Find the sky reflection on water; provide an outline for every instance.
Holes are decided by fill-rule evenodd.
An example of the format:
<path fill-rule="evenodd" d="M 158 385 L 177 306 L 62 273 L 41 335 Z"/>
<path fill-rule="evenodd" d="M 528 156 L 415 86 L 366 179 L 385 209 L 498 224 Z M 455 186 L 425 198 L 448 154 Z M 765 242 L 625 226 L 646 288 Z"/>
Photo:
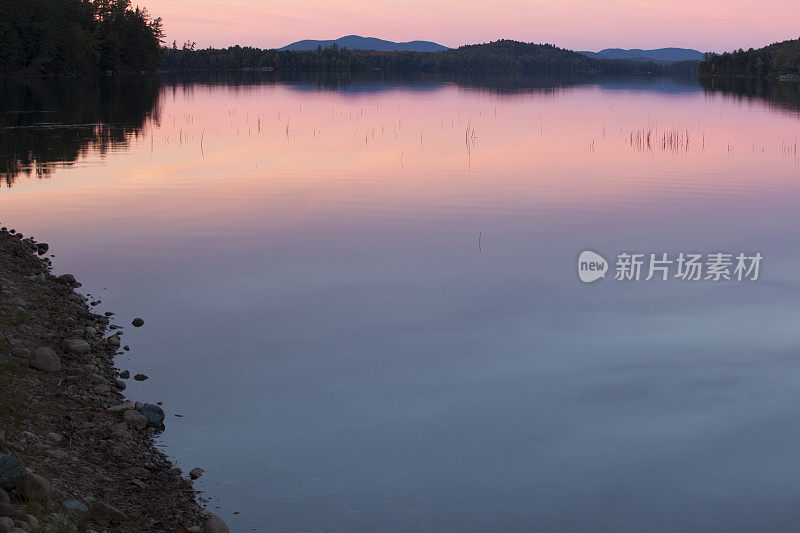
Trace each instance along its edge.
<path fill-rule="evenodd" d="M 3 223 L 52 244 L 58 272 L 72 272 L 125 324 L 142 315 L 147 326 L 125 334 L 133 349 L 117 366 L 153 376 L 129 387 L 132 398 L 165 402 L 168 429 L 160 440 L 185 470 L 197 465 L 207 469 L 199 485 L 234 530 L 631 531 L 787 531 L 800 520 L 800 415 L 798 303 L 798 113 L 789 106 L 704 90 L 694 83 L 619 81 L 504 91 L 449 82 L 370 85 L 352 91 L 298 83 L 164 85 L 134 134 L 102 155 L 89 144 L 71 166 L 55 166 L 48 180 L 19 177 L 0 193 Z M 611 278 L 586 287 L 576 279 L 575 258 L 584 248 L 602 252 L 759 251 L 765 256 L 761 279 L 753 283 L 614 282 Z M 677 148 L 657 141 L 674 132 L 684 140 Z M 630 141 L 637 131 L 651 133 L 650 146 Z"/>

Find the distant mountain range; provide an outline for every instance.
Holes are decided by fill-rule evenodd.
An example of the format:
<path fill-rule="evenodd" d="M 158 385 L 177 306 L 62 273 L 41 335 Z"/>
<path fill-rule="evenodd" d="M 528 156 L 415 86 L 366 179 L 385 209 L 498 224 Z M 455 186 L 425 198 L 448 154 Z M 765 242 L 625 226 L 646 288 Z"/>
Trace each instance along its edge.
<path fill-rule="evenodd" d="M 263 70 L 291 72 L 351 72 L 422 73 L 431 74 L 448 73 L 471 74 L 485 73 L 527 75 L 558 75 L 583 76 L 599 74 L 616 75 L 697 76 L 699 61 L 661 62 L 644 62 L 598 58 L 546 44 L 525 43 L 509 40 L 499 40 L 488 43 L 463 46 L 434 53 L 421 52 L 380 51 L 357 49 L 362 44 L 355 44 L 356 49 L 327 47 L 325 53 L 317 53 L 315 49 L 296 51 L 270 49 L 262 50 L 237 46 L 224 49 L 185 50 L 168 48 L 164 50 L 163 70 Z"/>
<path fill-rule="evenodd" d="M 315 50 L 319 47 L 324 49 L 336 44 L 338 48 L 346 48 L 350 50 L 389 51 L 440 52 L 451 50 L 448 47 L 429 41 L 394 42 L 371 37 L 364 37 L 356 35 L 351 35 L 332 40 L 303 40 L 292 43 L 279 49 L 283 51 L 304 51 Z M 703 53 L 694 49 L 672 48 L 664 48 L 651 50 L 611 48 L 602 50 L 598 52 L 584 51 L 578 52 L 586 56 L 597 59 L 618 59 L 647 62 L 652 61 L 666 63 L 682 61 L 701 61 L 705 58 Z"/>
<path fill-rule="evenodd" d="M 356 35 L 349 35 L 333 40 L 303 40 L 292 43 L 279 49 L 282 51 L 299 51 L 316 50 L 318 47 L 327 48 L 331 46 L 335 43 L 338 48 L 346 48 L 350 50 L 395 51 L 438 52 L 449 50 L 449 48 L 433 42 L 428 41 L 394 42 L 371 37 L 363 37 Z"/>
<path fill-rule="evenodd" d="M 705 55 L 699 51 L 691 49 L 675 48 L 663 48 L 650 50 L 636 49 L 625 49 L 613 48 L 611 49 L 605 49 L 598 52 L 584 51 L 579 52 L 589 57 L 600 59 L 619 59 L 637 61 L 653 61 L 667 63 L 682 61 L 702 61 Z"/>

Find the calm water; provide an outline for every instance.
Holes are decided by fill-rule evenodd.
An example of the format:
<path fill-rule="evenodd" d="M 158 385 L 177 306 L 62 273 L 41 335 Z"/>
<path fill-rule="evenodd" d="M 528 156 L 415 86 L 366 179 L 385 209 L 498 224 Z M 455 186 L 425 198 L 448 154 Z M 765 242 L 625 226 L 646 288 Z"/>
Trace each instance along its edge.
<path fill-rule="evenodd" d="M 115 79 L 4 86 L 0 134 L 0 222 L 52 244 L 58 273 L 73 272 L 123 324 L 140 315 L 147 324 L 124 335 L 133 348 L 117 365 L 152 377 L 128 387 L 134 399 L 165 402 L 168 429 L 159 440 L 181 467 L 207 470 L 198 486 L 234 531 L 512 531 L 719 532 L 795 530 L 800 522 L 800 228 L 799 92 L 796 85 L 715 89 L 690 82 L 618 80 L 554 84 L 544 80 L 222 80 L 189 82 Z M 576 256 L 587 248 L 613 259 L 618 252 L 761 252 L 765 259 L 757 282 L 617 282 L 612 277 L 586 286 L 576 278 Z"/>

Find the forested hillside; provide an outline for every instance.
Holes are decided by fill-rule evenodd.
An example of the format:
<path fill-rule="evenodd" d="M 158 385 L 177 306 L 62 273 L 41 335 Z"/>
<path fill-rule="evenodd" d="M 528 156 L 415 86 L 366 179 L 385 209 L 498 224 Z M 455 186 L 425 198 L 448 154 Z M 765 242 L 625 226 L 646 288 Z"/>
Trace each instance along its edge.
<path fill-rule="evenodd" d="M 764 77 L 774 77 L 786 74 L 800 74 L 800 39 L 776 43 L 760 49 L 739 50 L 731 53 L 715 54 L 706 54 L 706 58 L 700 65 L 699 71 L 701 76 L 716 76 L 739 77 L 743 76 Z"/>
<path fill-rule="evenodd" d="M 313 51 L 278 51 L 236 46 L 225 49 L 211 49 L 195 50 L 192 43 L 165 50 L 163 68 L 170 71 L 265 69 L 286 72 L 364 72 L 371 71 L 431 73 L 446 72 L 550 74 L 588 74 L 597 73 L 614 74 L 697 75 L 697 62 L 682 62 L 671 64 L 596 59 L 548 44 L 537 44 L 506 40 L 465 46 L 441 52 L 393 52 L 357 51 L 339 48 L 335 45 Z"/>
<path fill-rule="evenodd" d="M 84 74 L 106 71 L 133 71 L 154 70 L 160 62 L 162 31 L 160 18 L 152 20 L 144 9 L 132 8 L 130 0 L 0 0 L 0 75 L 43 74 Z"/>

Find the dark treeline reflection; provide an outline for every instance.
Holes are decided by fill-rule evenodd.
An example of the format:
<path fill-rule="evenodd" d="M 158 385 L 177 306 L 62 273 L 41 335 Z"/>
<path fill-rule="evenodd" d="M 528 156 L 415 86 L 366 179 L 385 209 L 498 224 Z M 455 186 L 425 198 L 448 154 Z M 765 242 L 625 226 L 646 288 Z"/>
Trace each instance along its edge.
<path fill-rule="evenodd" d="M 745 100 L 765 101 L 777 109 L 800 112 L 800 84 L 751 79 L 716 79 L 637 77 L 560 76 L 440 74 L 391 74 L 383 72 L 356 74 L 319 73 L 293 74 L 246 71 L 206 71 L 153 77 L 133 76 L 89 78 L 55 78 L 0 82 L 0 182 L 10 186 L 21 176 L 49 177 L 55 167 L 71 164 L 90 151 L 104 154 L 113 149 L 123 149 L 150 124 L 157 124 L 159 119 L 159 96 L 162 91 L 190 91 L 201 86 L 224 86 L 229 90 L 251 90 L 263 85 L 282 84 L 295 91 L 308 93 L 334 91 L 356 95 L 395 90 L 406 92 L 436 91 L 447 85 L 502 95 L 525 94 L 554 95 L 569 88 L 589 84 L 611 91 L 618 90 L 666 93 L 683 93 L 699 91 Z"/>
<path fill-rule="evenodd" d="M 188 90 L 197 85 L 222 85 L 232 87 L 247 87 L 273 83 L 290 85 L 293 90 L 313 92 L 318 91 L 336 91 L 350 93 L 366 93 L 400 89 L 411 92 L 421 92 L 437 90 L 445 83 L 462 87 L 504 94 L 547 91 L 584 84 L 590 81 L 590 77 L 583 75 L 541 75 L 537 76 L 511 73 L 503 74 L 481 75 L 465 73 L 391 73 L 381 72 L 359 73 L 284 73 L 249 71 L 199 71 L 188 73 L 175 73 L 164 75 L 162 79 L 173 88 L 182 87 Z"/>
<path fill-rule="evenodd" d="M 148 121 L 158 122 L 158 100 L 160 92 L 160 81 L 153 77 L 69 78 L 34 79 L 23 81 L 8 81 L 0 83 L 0 182 L 10 186 L 21 176 L 49 177 L 55 165 L 69 165 L 91 149 L 105 155 L 111 148 L 126 148 L 131 137 L 139 135 Z"/>
<path fill-rule="evenodd" d="M 745 101 L 759 100 L 768 102 L 773 108 L 800 112 L 800 83 L 794 82 L 783 82 L 772 80 L 753 78 L 702 78 L 700 81 L 704 90 L 709 94 L 719 93 Z"/>

